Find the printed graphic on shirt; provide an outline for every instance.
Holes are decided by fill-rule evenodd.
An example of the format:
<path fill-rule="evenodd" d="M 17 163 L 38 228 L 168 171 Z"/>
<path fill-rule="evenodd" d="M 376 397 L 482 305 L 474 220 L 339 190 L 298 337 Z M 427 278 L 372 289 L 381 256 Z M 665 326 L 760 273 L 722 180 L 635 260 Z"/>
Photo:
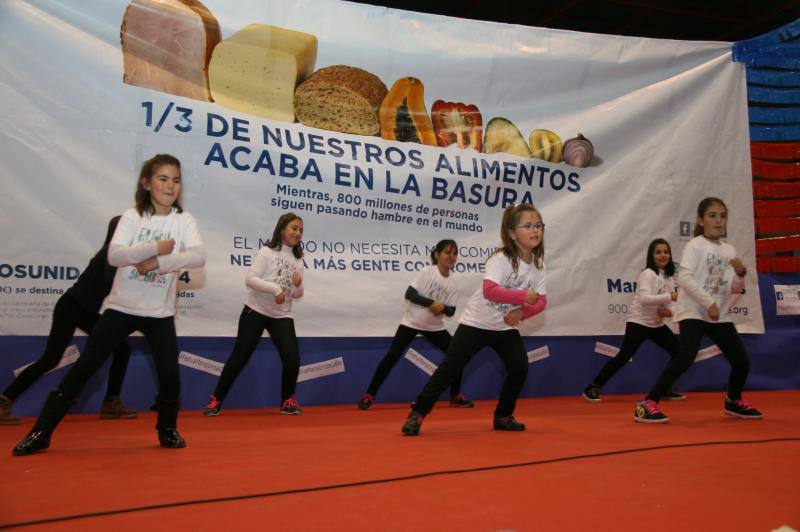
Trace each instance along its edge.
<path fill-rule="evenodd" d="M 292 277 L 295 271 L 294 261 L 288 260 L 282 256 L 278 255 L 276 259 L 277 271 L 275 282 L 279 285 L 287 297 L 291 297 L 292 288 L 293 286 L 292 281 Z"/>
<path fill-rule="evenodd" d="M 533 279 L 527 276 L 512 271 L 504 276 L 500 286 L 507 289 L 522 290 L 529 290 L 533 285 Z M 519 305 L 507 303 L 503 303 L 487 300 L 486 301 L 487 306 L 503 314 L 505 314 L 515 308 L 519 308 Z"/>
<path fill-rule="evenodd" d="M 145 244 L 161 240 L 171 240 L 171 233 L 163 231 L 163 228 L 155 229 L 143 227 L 136 238 L 134 243 Z M 155 270 L 143 275 L 142 276 L 134 266 L 129 273 L 128 280 L 137 281 L 157 285 L 165 285 L 169 282 L 166 277 L 157 273 Z"/>
<path fill-rule="evenodd" d="M 713 296 L 726 295 L 728 291 L 728 282 L 725 276 L 726 271 L 730 262 L 730 258 L 712 253 L 707 253 L 706 258 L 706 263 L 708 270 L 708 276 L 704 282 L 703 289 L 709 294 Z"/>
<path fill-rule="evenodd" d="M 667 279 L 662 275 L 658 275 L 656 283 L 656 295 L 660 295 L 668 292 L 668 286 Z"/>
<path fill-rule="evenodd" d="M 424 295 L 429 299 L 442 302 L 446 304 L 454 294 L 449 288 L 438 283 L 436 279 L 434 278 L 428 280 L 426 285 L 422 287 L 418 292 Z"/>

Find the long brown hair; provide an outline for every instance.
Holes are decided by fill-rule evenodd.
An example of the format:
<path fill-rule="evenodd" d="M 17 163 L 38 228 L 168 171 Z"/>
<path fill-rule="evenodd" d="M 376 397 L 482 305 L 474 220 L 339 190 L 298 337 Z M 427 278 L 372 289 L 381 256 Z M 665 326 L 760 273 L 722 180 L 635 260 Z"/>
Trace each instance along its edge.
<path fill-rule="evenodd" d="M 727 207 L 722 200 L 716 197 L 707 197 L 700 202 L 697 209 L 697 213 L 698 219 L 702 220 L 705 213 L 710 207 L 716 204 L 721 205 L 727 212 Z M 693 232 L 693 236 L 696 237 L 702 235 L 704 231 L 704 226 L 696 222 Z"/>
<path fill-rule="evenodd" d="M 502 252 L 510 261 L 515 272 L 517 271 L 519 264 L 519 260 L 521 256 L 520 251 L 514 240 L 510 237 L 509 232 L 515 229 L 521 215 L 525 212 L 533 212 L 542 220 L 541 213 L 531 204 L 524 203 L 516 205 L 510 205 L 505 209 L 503 214 L 500 232 L 502 247 L 498 249 L 495 253 Z M 533 262 L 537 269 L 542 269 L 545 250 L 544 247 L 544 230 L 543 228 L 541 244 L 533 250 Z"/>
<path fill-rule="evenodd" d="M 151 215 L 155 213 L 155 208 L 152 203 L 150 191 L 146 188 L 144 183 L 149 183 L 152 178 L 159 169 L 165 165 L 172 165 L 177 167 L 180 172 L 181 168 L 180 161 L 175 157 L 169 154 L 158 154 L 143 163 L 137 182 L 137 187 L 135 195 L 135 208 L 141 217 L 146 213 Z M 179 196 L 173 204 L 178 213 L 183 212 L 180 202 Z"/>
<path fill-rule="evenodd" d="M 282 234 L 287 225 L 295 220 L 304 221 L 300 217 L 291 212 L 287 212 L 280 216 L 272 235 L 271 240 L 267 243 L 267 247 L 280 251 L 283 245 Z M 302 241 L 301 241 L 291 248 L 295 258 L 302 258 L 304 253 L 303 248 Z"/>

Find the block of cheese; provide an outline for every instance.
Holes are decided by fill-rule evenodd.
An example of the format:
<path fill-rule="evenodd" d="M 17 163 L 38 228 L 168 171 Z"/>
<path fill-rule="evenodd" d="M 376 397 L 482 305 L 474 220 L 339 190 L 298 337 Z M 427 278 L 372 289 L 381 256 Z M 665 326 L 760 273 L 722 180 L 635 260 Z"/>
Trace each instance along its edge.
<path fill-rule="evenodd" d="M 295 92 L 295 107 L 298 121 L 309 126 L 335 131 L 365 135 L 377 135 L 380 131 L 379 110 L 381 103 L 388 93 L 387 87 L 377 76 L 360 68 L 341 65 L 335 65 L 318 70 L 298 86 Z"/>
<path fill-rule="evenodd" d="M 199 100 L 211 101 L 208 79 L 208 68 L 213 49 L 221 40 L 220 27 L 214 15 L 202 4 L 195 0 L 133 0 L 126 10 L 120 29 L 124 68 L 123 82 L 130 84 Z"/>
<path fill-rule="evenodd" d="M 213 51 L 209 69 L 210 90 L 215 102 L 234 110 L 271 119 L 293 122 L 295 117 L 294 102 L 295 87 L 314 71 L 317 53 L 317 39 L 314 35 L 262 24 L 251 24 L 219 43 Z"/>

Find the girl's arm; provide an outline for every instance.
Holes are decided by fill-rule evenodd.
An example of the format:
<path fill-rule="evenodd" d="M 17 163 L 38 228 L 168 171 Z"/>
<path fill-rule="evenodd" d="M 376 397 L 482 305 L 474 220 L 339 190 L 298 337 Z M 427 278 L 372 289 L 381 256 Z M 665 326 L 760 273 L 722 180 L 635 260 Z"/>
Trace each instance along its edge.
<path fill-rule="evenodd" d="M 745 278 L 747 271 L 740 259 L 736 258 L 731 260 L 731 266 L 734 270 L 735 274 L 732 284 L 731 289 L 731 293 L 735 294 L 740 293 L 744 286 L 745 282 Z"/>
<path fill-rule="evenodd" d="M 161 274 L 178 271 L 184 269 L 198 268 L 204 266 L 205 262 L 205 248 L 196 222 L 193 216 L 185 212 L 181 221 L 184 226 L 181 246 L 184 250 L 177 253 L 170 253 L 157 256 L 158 266 L 158 273 Z"/>
<path fill-rule="evenodd" d="M 489 279 L 484 278 L 482 286 L 483 296 L 488 300 L 499 303 L 503 303 L 519 305 L 525 304 L 528 294 L 528 290 L 510 289 L 504 288 L 497 283 Z"/>
<path fill-rule="evenodd" d="M 303 297 L 304 293 L 303 277 L 300 272 L 302 267 L 302 262 L 298 260 L 299 267 L 296 266 L 295 272 L 293 274 L 292 283 L 292 299 L 299 299 Z M 299 283 L 294 285 L 295 276 L 299 277 Z"/>
<path fill-rule="evenodd" d="M 545 293 L 537 299 L 535 303 L 531 304 L 524 303 L 522 307 L 523 316 L 522 320 L 527 319 L 545 310 L 547 303 L 547 297 Z"/>
<path fill-rule="evenodd" d="M 639 276 L 637 280 L 637 288 L 635 296 L 642 306 L 652 306 L 667 305 L 672 301 L 670 293 L 658 294 L 654 294 L 654 283 L 658 277 L 651 269 L 645 269 Z"/>
<path fill-rule="evenodd" d="M 132 266 L 157 255 L 158 249 L 155 241 L 144 244 L 132 245 L 138 224 L 138 220 L 130 216 L 125 213 L 121 218 L 108 249 L 108 262 L 110 266 L 117 267 Z"/>
<path fill-rule="evenodd" d="M 186 269 L 198 268 L 204 266 L 205 262 L 205 246 L 202 244 L 186 248 L 183 252 L 159 256 L 156 258 L 158 262 L 158 274 L 164 274 L 181 270 Z"/>
<path fill-rule="evenodd" d="M 680 265 L 678 274 L 678 278 L 680 289 L 704 308 L 704 309 L 708 309 L 712 304 L 716 304 L 714 298 L 706 292 L 703 289 L 694 279 L 691 270 Z"/>
<path fill-rule="evenodd" d="M 304 293 L 304 289 L 302 285 L 300 286 L 293 287 L 292 292 L 292 298 L 295 299 L 300 299 L 303 297 Z"/>
<path fill-rule="evenodd" d="M 263 279 L 262 276 L 265 273 L 271 262 L 271 248 L 264 248 L 265 251 L 259 251 L 252 263 L 252 265 L 248 270 L 245 277 L 245 283 L 247 287 L 259 292 L 270 293 L 276 296 L 280 296 L 283 292 L 281 286 L 277 283 Z"/>
<path fill-rule="evenodd" d="M 433 304 L 434 300 L 425 297 L 420 294 L 414 287 L 409 285 L 404 296 L 408 301 L 415 304 L 426 308 Z"/>
<path fill-rule="evenodd" d="M 743 288 L 745 284 L 745 280 L 744 276 L 735 275 L 732 283 L 731 284 L 731 293 L 734 294 L 740 293 Z"/>
<path fill-rule="evenodd" d="M 444 307 L 443 314 L 448 317 L 453 317 L 456 311 L 458 299 L 458 290 L 457 286 L 454 281 L 447 297 L 443 301 Z"/>

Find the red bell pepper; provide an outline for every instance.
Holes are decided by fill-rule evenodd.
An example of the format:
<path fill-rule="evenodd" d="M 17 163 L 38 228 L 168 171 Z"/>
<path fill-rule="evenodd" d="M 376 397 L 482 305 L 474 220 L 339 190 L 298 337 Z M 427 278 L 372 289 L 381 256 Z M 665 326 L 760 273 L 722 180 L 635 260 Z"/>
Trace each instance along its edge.
<path fill-rule="evenodd" d="M 455 144 L 460 148 L 471 148 L 479 152 L 483 151 L 483 134 L 481 113 L 475 105 L 469 105 L 459 102 L 446 102 L 438 99 L 433 105 L 431 111 L 431 116 L 437 140 L 438 146 L 445 147 Z"/>

